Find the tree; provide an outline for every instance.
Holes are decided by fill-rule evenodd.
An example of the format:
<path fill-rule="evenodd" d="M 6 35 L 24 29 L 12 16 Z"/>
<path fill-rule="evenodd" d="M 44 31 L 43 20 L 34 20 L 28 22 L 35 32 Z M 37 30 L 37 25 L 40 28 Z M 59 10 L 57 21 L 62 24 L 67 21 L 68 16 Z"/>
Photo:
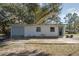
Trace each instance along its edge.
<path fill-rule="evenodd" d="M 4 17 L 4 20 L 7 19 L 9 20 L 9 22 L 6 22 L 6 25 L 7 23 L 12 24 L 18 22 L 18 23 L 37 24 L 37 22 L 39 22 L 41 20 L 42 22 L 41 23 L 44 23 L 44 21 L 47 21 L 47 20 L 44 20 L 45 17 L 50 17 L 46 15 L 49 15 L 51 12 L 56 12 L 56 13 L 59 13 L 60 9 L 62 9 L 60 8 L 60 4 L 59 3 L 52 3 L 52 4 L 49 4 L 49 3 L 45 4 L 46 5 L 41 7 L 40 4 L 37 4 L 37 3 L 27 3 L 26 5 L 25 3 L 19 3 L 18 5 L 17 3 L 0 4 L 0 9 L 4 10 L 6 12 L 6 14 L 9 14 L 9 16 Z M 1 13 L 1 21 L 3 20 L 3 16 L 2 15 L 3 13 Z M 52 15 L 54 18 L 56 15 Z M 1 12 L 2 12 L 2 11 Z M 42 20 L 41 19 L 42 19 Z"/>
<path fill-rule="evenodd" d="M 75 13 L 71 14 L 73 13 L 68 13 L 65 18 L 67 20 L 69 32 L 71 32 L 73 29 L 75 34 L 76 33 L 76 29 L 77 21 L 79 16 Z"/>
<path fill-rule="evenodd" d="M 25 4 L 22 4 L 27 7 L 27 11 L 28 15 L 27 16 L 27 20 L 24 20 L 28 22 L 28 24 L 32 24 L 36 21 L 34 20 L 37 20 L 37 16 L 40 9 L 40 5 L 36 3 L 29 3 Z"/>
<path fill-rule="evenodd" d="M 51 23 L 58 24 L 62 24 L 61 19 L 58 15 L 57 17 L 51 18 L 53 17 L 47 19 L 49 20 L 45 23 Z"/>
<path fill-rule="evenodd" d="M 60 9 L 61 11 L 60 5 L 62 4 L 56 3 L 50 3 L 44 4 L 46 5 L 41 8 L 39 4 L 35 3 L 29 3 L 25 4 L 23 3 L 17 4 L 18 3 L 12 4 L 12 3 L 10 4 L 2 4 L 0 5 L 1 7 L 2 8 L 6 11 L 10 12 L 11 14 L 15 15 L 15 19 L 16 17 L 17 19 L 20 23 L 20 19 L 22 22 L 25 22 L 29 24 L 34 24 L 32 23 L 36 24 L 39 20 L 53 11 L 54 12 L 59 13 Z M 55 14 L 54 18 L 56 16 Z M 53 16 L 53 15 L 52 14 L 52 16 Z"/>
<path fill-rule="evenodd" d="M 74 13 L 73 15 L 72 13 L 72 18 L 74 25 L 73 23 L 74 29 L 74 33 L 76 33 L 76 21 L 77 17 L 78 17 L 76 13 Z"/>
<path fill-rule="evenodd" d="M 15 23 L 17 19 L 19 23 L 21 19 L 23 22 L 26 16 L 27 16 L 27 12 L 25 11 L 27 11 L 26 7 L 25 7 L 21 4 L 2 4 L 1 7 L 2 9 L 10 13 L 12 13 L 10 14 L 16 16 L 12 19 L 17 18 L 15 21 Z"/>
<path fill-rule="evenodd" d="M 75 13 L 74 12 L 73 17 L 74 21 L 73 19 L 74 23 L 73 21 L 74 27 L 74 32 L 76 33 L 78 29 L 79 23 L 79 17 L 77 13 Z"/>
<path fill-rule="evenodd" d="M 5 26 L 6 28 L 7 24 L 9 21 L 7 13 L 3 10 L 0 10 L 0 24 L 1 32 L 4 33 L 6 32 Z"/>
<path fill-rule="evenodd" d="M 60 12 L 62 8 L 60 6 L 62 5 L 58 3 L 47 3 L 49 4 L 44 4 L 46 5 L 42 7 L 42 10 L 38 16 L 39 16 L 38 19 L 37 21 L 36 19 L 36 24 L 41 24 L 45 22 L 45 21 L 48 21 L 48 19 L 46 20 L 45 19 L 49 17 L 50 19 L 51 17 L 52 16 L 52 17 L 51 21 L 55 19 L 52 18 L 56 18 Z M 54 15 L 52 15 L 52 14 L 53 14 Z M 40 15 L 41 15 L 41 16 L 40 17 Z"/>
<path fill-rule="evenodd" d="M 36 4 L 31 3 L 23 4 L 25 3 L 21 4 L 23 3 L 19 4 L 15 3 L 16 4 L 2 4 L 1 7 L 2 8 L 6 11 L 10 12 L 13 16 L 14 14 L 16 19 L 17 18 L 15 21 L 18 20 L 18 22 L 23 21 L 21 22 L 26 22 L 28 24 L 33 24 L 35 19 L 36 19 L 36 15 L 38 14 L 36 14 L 39 8 L 40 8 L 39 4 L 35 3 Z"/>

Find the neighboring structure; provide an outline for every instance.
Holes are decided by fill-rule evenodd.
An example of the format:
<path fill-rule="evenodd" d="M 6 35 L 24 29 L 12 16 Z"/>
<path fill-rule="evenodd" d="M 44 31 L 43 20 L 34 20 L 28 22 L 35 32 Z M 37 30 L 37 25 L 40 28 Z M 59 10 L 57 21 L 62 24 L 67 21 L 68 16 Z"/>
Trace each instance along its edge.
<path fill-rule="evenodd" d="M 63 25 L 51 24 L 46 24 L 38 25 L 32 24 L 34 25 L 21 24 L 13 24 L 11 27 L 11 36 L 12 38 L 19 37 L 19 38 L 24 37 L 62 37 L 64 34 L 64 26 Z"/>

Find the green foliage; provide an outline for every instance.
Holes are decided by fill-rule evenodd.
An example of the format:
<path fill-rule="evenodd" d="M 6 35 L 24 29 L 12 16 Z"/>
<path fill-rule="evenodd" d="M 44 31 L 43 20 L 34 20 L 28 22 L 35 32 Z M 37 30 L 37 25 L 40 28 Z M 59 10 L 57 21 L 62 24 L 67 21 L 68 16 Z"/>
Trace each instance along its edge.
<path fill-rule="evenodd" d="M 15 3 L 11 3 L 5 4 L 7 3 L 4 3 L 0 4 L 0 10 L 3 10 L 1 11 L 0 12 L 0 21 L 1 23 L 0 24 L 2 24 L 1 27 L 5 28 L 7 24 L 21 23 L 34 24 L 36 24 L 39 20 L 47 15 L 53 11 L 54 12 L 59 13 L 61 8 L 60 9 L 60 4 L 58 3 L 46 3 L 44 7 L 43 5 L 41 8 L 40 4 L 34 3 L 26 3 L 28 4 L 22 3 L 17 3 L 19 4 Z M 44 21 L 45 21 L 45 20 L 41 20 Z M 55 17 L 54 15 L 53 17 Z M 57 17 L 57 19 L 58 19 L 58 18 Z M 46 21 L 47 21 L 48 20 L 46 20 Z M 44 22 L 43 21 L 43 23 L 44 23 Z M 3 25 L 3 26 L 2 27 L 2 25 Z"/>
<path fill-rule="evenodd" d="M 14 3 L 13 4 L 11 3 L 7 4 L 0 4 L 0 7 L 6 11 L 10 13 L 12 14 L 10 15 L 15 15 L 15 18 L 18 18 L 14 21 L 18 20 L 19 23 L 21 19 L 22 22 L 25 22 L 29 24 L 33 24 L 37 19 L 38 21 L 42 18 L 47 14 L 48 14 L 49 11 L 53 10 L 55 12 L 59 13 L 60 9 L 61 9 L 60 6 L 62 4 L 56 3 L 50 3 L 44 4 L 46 5 L 41 8 L 39 4 L 35 3 L 26 3 L 28 4 L 22 3 L 18 3 L 20 4 Z M 14 18 L 13 17 L 13 19 L 14 19 Z M 30 21 L 30 22 L 29 23 L 29 21 Z"/>
<path fill-rule="evenodd" d="M 69 32 L 73 32 L 76 33 L 78 28 L 77 27 L 79 24 L 79 19 L 78 21 L 79 16 L 75 13 L 71 14 L 73 13 L 68 13 L 64 19 L 68 20 L 66 21 L 68 25 L 67 24 L 67 29 L 69 29 Z"/>

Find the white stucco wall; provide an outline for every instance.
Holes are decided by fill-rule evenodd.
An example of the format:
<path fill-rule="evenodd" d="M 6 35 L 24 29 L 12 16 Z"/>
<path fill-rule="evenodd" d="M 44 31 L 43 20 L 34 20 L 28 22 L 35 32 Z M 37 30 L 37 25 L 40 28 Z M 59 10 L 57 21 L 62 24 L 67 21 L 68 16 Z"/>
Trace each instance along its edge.
<path fill-rule="evenodd" d="M 25 37 L 30 36 L 58 36 L 59 35 L 58 26 L 56 25 L 28 25 L 30 26 L 25 26 L 24 29 L 24 35 Z M 41 32 L 36 32 L 36 27 L 41 27 Z M 50 32 L 50 27 L 55 27 L 55 32 Z"/>

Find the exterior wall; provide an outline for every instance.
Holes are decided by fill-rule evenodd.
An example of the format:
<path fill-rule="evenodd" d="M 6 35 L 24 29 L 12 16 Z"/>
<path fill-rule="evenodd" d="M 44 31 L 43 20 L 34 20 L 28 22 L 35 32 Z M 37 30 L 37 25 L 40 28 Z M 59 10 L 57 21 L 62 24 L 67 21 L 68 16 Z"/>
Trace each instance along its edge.
<path fill-rule="evenodd" d="M 52 37 L 59 37 L 59 26 L 57 25 L 28 25 L 16 24 L 17 25 L 12 25 L 11 32 L 11 37 L 15 38 L 13 37 L 20 37 L 18 38 L 23 37 L 27 37 L 36 36 L 45 37 L 43 36 Z M 55 28 L 55 32 L 50 32 L 50 27 L 54 27 Z M 41 32 L 36 32 L 36 28 L 39 27 L 41 27 Z M 62 37 L 64 34 L 64 27 L 62 25 L 63 29 L 62 31 L 63 33 Z"/>
<path fill-rule="evenodd" d="M 54 37 L 52 36 L 58 37 L 59 33 L 58 26 L 56 25 L 36 25 L 34 26 L 25 26 L 24 29 L 24 35 L 25 37 L 32 36 L 51 36 Z M 36 27 L 41 27 L 41 32 L 36 32 Z M 50 27 L 55 27 L 55 32 L 50 32 Z"/>
<path fill-rule="evenodd" d="M 11 31 L 11 37 L 24 37 L 24 27 L 22 26 L 12 26 Z"/>
<path fill-rule="evenodd" d="M 63 31 L 63 35 L 64 37 L 66 27 L 65 26 L 64 24 Z"/>

